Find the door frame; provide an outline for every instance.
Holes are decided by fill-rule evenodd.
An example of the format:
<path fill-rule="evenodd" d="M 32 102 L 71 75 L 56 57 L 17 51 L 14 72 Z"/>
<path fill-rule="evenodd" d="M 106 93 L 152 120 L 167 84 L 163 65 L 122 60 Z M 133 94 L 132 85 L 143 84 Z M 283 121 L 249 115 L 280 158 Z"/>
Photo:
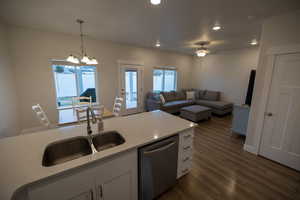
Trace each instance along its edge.
<path fill-rule="evenodd" d="M 144 103 L 143 99 L 144 95 L 144 62 L 131 60 L 118 60 L 118 96 L 121 96 L 122 78 L 122 68 L 124 65 L 127 66 L 131 66 L 138 69 L 140 71 L 141 85 L 138 97 L 140 99 L 140 103 L 138 105 L 138 109 L 137 107 L 138 113 L 144 111 Z M 121 111 L 121 115 L 125 113 L 124 112 L 123 107 Z"/>
<path fill-rule="evenodd" d="M 277 57 L 281 55 L 300 53 L 300 44 L 295 44 L 297 45 L 287 45 L 271 47 L 271 48 L 267 50 L 266 55 L 267 58 L 266 71 L 264 78 L 263 85 L 261 100 L 258 106 L 260 108 L 258 112 L 256 120 L 257 124 L 255 128 L 255 135 L 254 142 L 253 146 L 248 145 L 246 144 L 244 145 L 244 149 L 249 152 L 253 153 L 257 155 L 260 154 L 262 142 L 263 133 L 265 121 L 265 112 L 267 111 L 267 107 L 269 99 L 270 91 L 273 77 L 273 73 L 275 68 L 275 62 Z M 251 112 L 250 110 L 250 114 L 251 116 Z"/>

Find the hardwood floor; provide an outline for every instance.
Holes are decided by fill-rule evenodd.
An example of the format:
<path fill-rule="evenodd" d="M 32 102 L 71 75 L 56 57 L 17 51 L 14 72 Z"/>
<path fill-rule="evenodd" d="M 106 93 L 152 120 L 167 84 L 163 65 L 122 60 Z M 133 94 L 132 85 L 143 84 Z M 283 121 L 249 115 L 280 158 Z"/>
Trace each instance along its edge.
<path fill-rule="evenodd" d="M 177 185 L 161 196 L 159 200 L 225 200 L 229 199 L 246 200 L 300 200 L 300 173 L 291 169 L 259 156 L 256 156 L 247 152 L 243 151 L 242 139 L 231 135 L 230 129 L 231 123 L 231 117 L 227 116 L 222 118 L 213 117 L 210 121 L 200 122 L 195 132 L 194 145 L 193 169 L 189 174 L 179 180 Z"/>

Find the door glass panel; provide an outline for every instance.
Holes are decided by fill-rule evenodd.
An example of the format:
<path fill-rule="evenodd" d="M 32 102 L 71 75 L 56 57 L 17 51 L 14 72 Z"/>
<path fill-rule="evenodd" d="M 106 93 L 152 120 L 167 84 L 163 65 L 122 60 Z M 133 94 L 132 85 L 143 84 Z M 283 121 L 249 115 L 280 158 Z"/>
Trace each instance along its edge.
<path fill-rule="evenodd" d="M 126 70 L 125 75 L 125 80 L 126 104 L 126 109 L 137 108 L 137 71 L 131 70 Z"/>
<path fill-rule="evenodd" d="M 165 74 L 164 91 L 169 91 L 176 90 L 176 71 L 174 70 L 165 70 Z"/>
<path fill-rule="evenodd" d="M 76 78 L 76 70 L 74 66 L 55 66 L 53 67 L 56 85 L 57 102 L 59 107 L 67 106 L 71 106 L 72 104 L 72 98 L 78 95 L 77 93 Z"/>
<path fill-rule="evenodd" d="M 154 70 L 153 73 L 153 88 L 154 92 L 158 92 L 163 91 L 163 70 Z"/>
<path fill-rule="evenodd" d="M 77 70 L 79 85 L 78 83 L 80 96 L 92 97 L 92 102 L 96 102 L 96 68 L 92 66 L 83 66 L 77 69 L 79 70 Z"/>

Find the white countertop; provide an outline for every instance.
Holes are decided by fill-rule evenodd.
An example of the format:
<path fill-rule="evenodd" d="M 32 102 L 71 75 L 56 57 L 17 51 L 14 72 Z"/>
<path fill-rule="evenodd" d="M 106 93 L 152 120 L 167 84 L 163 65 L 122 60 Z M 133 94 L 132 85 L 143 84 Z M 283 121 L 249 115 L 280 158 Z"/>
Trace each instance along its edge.
<path fill-rule="evenodd" d="M 125 117 L 113 118 L 104 120 L 104 131 L 116 130 L 125 138 L 126 142 L 116 147 L 79 158 L 65 163 L 50 167 L 43 167 L 42 162 L 43 154 L 46 147 L 51 143 L 65 139 L 80 136 L 86 136 L 86 124 L 47 130 L 39 132 L 2 139 L 0 141 L 0 156 L 1 160 L 0 167 L 0 200 L 10 200 L 17 191 L 27 185 L 35 182 L 66 171 L 92 162 L 130 149 L 139 147 L 152 142 L 172 135 L 195 126 L 195 124 L 180 118 L 161 111 L 155 111 L 142 113 Z M 96 125 L 92 125 L 93 132 L 96 133 Z"/>

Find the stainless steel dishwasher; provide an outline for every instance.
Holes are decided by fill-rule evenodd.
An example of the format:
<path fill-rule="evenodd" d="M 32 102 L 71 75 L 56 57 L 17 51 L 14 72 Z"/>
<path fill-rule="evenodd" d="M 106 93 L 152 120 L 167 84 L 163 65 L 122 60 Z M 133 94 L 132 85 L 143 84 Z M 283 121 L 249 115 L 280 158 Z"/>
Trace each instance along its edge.
<path fill-rule="evenodd" d="M 140 148 L 139 151 L 139 200 L 151 200 L 155 198 L 164 192 L 168 189 L 176 184 L 177 171 L 178 149 L 178 135 L 171 137 L 151 144 Z"/>

